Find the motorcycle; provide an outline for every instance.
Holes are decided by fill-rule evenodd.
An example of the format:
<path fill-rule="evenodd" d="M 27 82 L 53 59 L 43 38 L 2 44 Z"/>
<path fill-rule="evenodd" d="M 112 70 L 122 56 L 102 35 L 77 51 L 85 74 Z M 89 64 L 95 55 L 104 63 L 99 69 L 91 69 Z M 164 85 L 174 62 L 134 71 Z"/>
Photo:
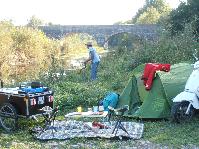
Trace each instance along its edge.
<path fill-rule="evenodd" d="M 195 48 L 195 52 L 193 55 L 196 60 L 197 61 L 193 64 L 192 64 L 194 68 L 186 83 L 184 91 L 178 94 L 173 100 L 173 104 L 171 108 L 171 116 L 173 121 L 178 123 L 187 121 L 191 120 L 195 112 L 195 111 L 199 109 L 199 60 L 196 55 L 197 53 L 196 49 Z"/>

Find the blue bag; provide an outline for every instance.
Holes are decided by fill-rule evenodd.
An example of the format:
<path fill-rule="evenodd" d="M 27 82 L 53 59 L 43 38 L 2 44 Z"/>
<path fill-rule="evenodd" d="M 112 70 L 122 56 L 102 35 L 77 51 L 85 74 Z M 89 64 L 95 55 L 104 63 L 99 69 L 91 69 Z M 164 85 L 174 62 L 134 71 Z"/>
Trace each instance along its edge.
<path fill-rule="evenodd" d="M 28 87 L 20 89 L 26 93 L 39 93 L 44 92 L 46 88 L 41 87 L 37 88 L 29 88 Z"/>
<path fill-rule="evenodd" d="M 119 94 L 118 94 L 114 92 L 111 92 L 107 93 L 107 94 L 103 100 L 102 103 L 103 103 L 104 111 L 109 111 L 108 106 L 110 106 L 114 108 L 116 108 L 119 97 Z"/>

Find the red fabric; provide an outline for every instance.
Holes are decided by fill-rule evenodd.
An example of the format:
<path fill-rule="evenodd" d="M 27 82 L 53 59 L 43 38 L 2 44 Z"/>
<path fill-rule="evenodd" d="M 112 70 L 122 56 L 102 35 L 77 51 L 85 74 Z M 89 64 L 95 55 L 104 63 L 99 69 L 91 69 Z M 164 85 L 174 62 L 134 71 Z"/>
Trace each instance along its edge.
<path fill-rule="evenodd" d="M 152 63 L 149 63 L 145 64 L 144 72 L 141 79 L 143 80 L 143 84 L 145 85 L 145 89 L 148 90 L 150 90 L 152 86 L 154 76 L 155 76 L 156 71 L 162 71 L 169 72 L 170 70 L 170 64 L 166 64 Z"/>
<path fill-rule="evenodd" d="M 109 127 L 105 125 L 98 122 L 95 122 L 95 120 L 92 124 L 93 127 L 99 127 L 101 129 L 105 129 L 103 128 L 107 129 L 109 128 Z"/>

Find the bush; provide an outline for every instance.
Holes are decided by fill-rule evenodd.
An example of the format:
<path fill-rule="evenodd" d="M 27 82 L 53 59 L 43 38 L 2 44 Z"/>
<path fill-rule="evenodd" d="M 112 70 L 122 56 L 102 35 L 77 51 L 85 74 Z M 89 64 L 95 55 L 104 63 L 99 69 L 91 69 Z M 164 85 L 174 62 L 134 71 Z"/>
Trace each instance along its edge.
<path fill-rule="evenodd" d="M 194 49 L 197 49 L 199 44 L 195 39 L 192 33 L 192 30 L 190 26 L 188 25 L 187 24 L 185 31 L 178 35 L 174 37 L 169 36 L 169 35 L 170 34 L 165 31 L 162 32 L 158 40 L 158 41 L 151 43 L 146 43 L 144 48 L 139 50 L 135 53 L 135 59 L 140 63 L 156 62 L 157 63 L 172 63 L 170 64 L 178 63 L 184 61 L 193 61 L 194 59 L 194 57 L 192 56 Z"/>
<path fill-rule="evenodd" d="M 92 82 L 88 83 L 83 83 L 65 82 L 61 82 L 53 86 L 55 93 L 56 104 L 61 105 L 68 104 L 66 105 L 71 105 L 70 108 L 74 108 L 80 105 L 84 107 L 89 107 L 95 105 L 97 105 L 98 101 L 104 96 L 107 91 L 107 90 L 100 85 L 100 84 Z"/>

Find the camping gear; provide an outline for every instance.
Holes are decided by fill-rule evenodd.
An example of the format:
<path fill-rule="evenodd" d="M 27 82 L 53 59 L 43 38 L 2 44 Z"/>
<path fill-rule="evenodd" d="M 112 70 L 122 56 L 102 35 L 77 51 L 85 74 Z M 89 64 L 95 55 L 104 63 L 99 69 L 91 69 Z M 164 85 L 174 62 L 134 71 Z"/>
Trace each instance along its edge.
<path fill-rule="evenodd" d="M 199 61 L 197 57 L 195 55 L 197 54 L 197 50 L 195 54 L 194 52 L 194 56 L 196 60 L 196 61 L 193 66 L 194 68 L 187 81 L 185 86 L 184 91 L 180 92 L 173 100 L 173 104 L 171 110 L 171 112 L 172 120 L 178 122 L 189 120 L 191 119 L 194 114 L 195 110 L 199 109 Z"/>
<path fill-rule="evenodd" d="M 98 112 L 98 106 L 93 106 L 93 112 Z"/>
<path fill-rule="evenodd" d="M 100 112 L 104 111 L 104 107 L 103 106 L 99 106 L 99 112 Z"/>
<path fill-rule="evenodd" d="M 100 129 L 108 129 L 109 127 L 101 123 L 94 121 L 92 123 L 92 127 L 98 127 Z"/>
<path fill-rule="evenodd" d="M 92 112 L 92 108 L 88 108 L 88 112 Z"/>
<path fill-rule="evenodd" d="M 43 87 L 42 83 L 40 82 L 31 82 L 31 88 L 38 88 Z"/>
<path fill-rule="evenodd" d="M 141 79 L 142 79 L 145 86 L 146 90 L 150 90 L 151 89 L 154 77 L 155 77 L 156 71 L 162 71 L 169 72 L 170 70 L 170 64 L 166 64 L 152 63 L 149 63 L 145 64 L 144 72 Z"/>
<path fill-rule="evenodd" d="M 45 113 L 42 113 L 42 115 L 44 118 L 44 123 L 45 125 L 43 131 L 47 129 L 52 129 L 53 131 L 53 128 L 56 132 L 56 128 L 54 126 L 54 122 L 60 107 L 58 106 L 53 109 L 51 107 L 47 106 L 43 107 L 42 109 L 39 109 Z"/>
<path fill-rule="evenodd" d="M 50 128 L 45 130 L 39 129 L 35 129 L 38 130 L 33 132 L 36 132 L 31 134 L 35 137 L 34 138 L 41 140 L 49 140 L 56 139 L 60 140 L 76 138 L 96 138 L 115 139 L 120 139 L 124 138 L 131 139 L 140 139 L 143 135 L 144 128 L 144 124 L 143 123 L 133 122 L 122 122 L 122 124 L 125 128 L 128 131 L 129 135 L 125 132 L 119 128 L 117 134 L 112 134 L 112 132 L 116 123 L 115 121 L 111 121 L 112 126 L 111 124 L 110 126 L 110 122 L 99 123 L 104 126 L 108 126 L 108 128 L 104 129 L 100 129 L 96 127 L 92 127 L 92 122 L 75 121 L 75 120 L 69 121 L 71 120 L 65 121 L 61 121 L 55 120 L 54 123 L 54 128 L 56 129 L 50 129 Z"/>
<path fill-rule="evenodd" d="M 40 90 L 37 90 L 37 88 L 31 88 L 31 86 L 19 86 L 21 87 L 11 88 L 1 88 L 0 91 L 0 123 L 3 128 L 7 131 L 11 131 L 16 129 L 18 124 L 18 118 L 22 117 L 29 118 L 35 118 L 36 120 L 36 116 L 42 115 L 43 111 L 40 111 L 40 109 L 46 106 L 53 108 L 53 91 L 50 90 L 45 87 L 40 87 L 39 86 Z"/>
<path fill-rule="evenodd" d="M 82 112 L 82 107 L 80 106 L 77 107 L 77 112 Z"/>
<path fill-rule="evenodd" d="M 113 134 L 116 136 L 119 129 L 121 129 L 129 135 L 128 131 L 126 130 L 122 123 L 122 118 L 124 114 L 124 112 L 128 111 L 129 110 L 129 106 L 127 105 L 125 105 L 125 106 L 121 108 L 115 109 L 109 106 L 108 109 L 109 107 L 110 112 L 109 117 L 109 121 L 111 116 L 116 116 L 117 120 L 113 130 L 112 133 Z M 118 114 L 119 111 L 121 114 Z"/>
<path fill-rule="evenodd" d="M 137 67 L 133 70 L 132 75 L 124 90 L 123 90 L 118 101 L 117 108 L 122 107 L 125 105 L 129 105 L 129 110 L 124 113 L 124 116 L 132 117 L 145 118 L 167 118 L 171 116 L 170 114 L 170 110 L 172 105 L 172 99 L 179 93 L 183 90 L 187 79 L 191 73 L 193 69 L 191 65 L 187 63 L 181 63 L 172 65 L 170 71 L 166 73 L 161 71 L 160 72 L 156 72 L 156 76 L 153 81 L 153 84 L 151 89 L 147 91 L 141 79 L 145 65 L 143 64 Z"/>
<path fill-rule="evenodd" d="M 98 112 L 89 111 L 85 112 L 74 112 L 66 114 L 65 117 L 66 120 L 74 119 L 85 118 L 94 119 L 98 119 L 104 122 L 108 120 L 107 119 L 108 111 Z"/>
<path fill-rule="evenodd" d="M 108 105 L 109 106 L 110 106 L 114 108 L 116 107 L 119 97 L 119 94 L 118 94 L 114 92 L 108 92 L 105 96 L 103 100 L 102 99 L 102 104 L 104 108 L 104 111 L 109 111 Z"/>

